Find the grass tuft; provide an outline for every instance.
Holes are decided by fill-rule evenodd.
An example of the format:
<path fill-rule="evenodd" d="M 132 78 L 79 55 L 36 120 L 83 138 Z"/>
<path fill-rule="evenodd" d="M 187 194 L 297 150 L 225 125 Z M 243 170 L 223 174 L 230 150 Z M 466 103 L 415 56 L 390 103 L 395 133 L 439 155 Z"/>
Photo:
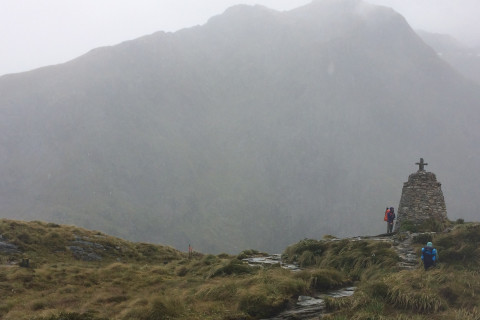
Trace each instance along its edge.
<path fill-rule="evenodd" d="M 332 269 L 319 269 L 311 272 L 311 278 L 310 287 L 313 289 L 323 291 L 342 287 L 351 283 L 350 279 L 346 278 L 344 274 L 336 270 Z"/>

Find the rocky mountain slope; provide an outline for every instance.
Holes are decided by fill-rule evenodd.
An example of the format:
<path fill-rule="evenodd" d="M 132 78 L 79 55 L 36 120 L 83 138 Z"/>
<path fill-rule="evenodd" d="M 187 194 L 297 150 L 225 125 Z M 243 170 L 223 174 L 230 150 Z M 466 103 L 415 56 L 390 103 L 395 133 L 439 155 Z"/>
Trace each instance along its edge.
<path fill-rule="evenodd" d="M 450 36 L 442 34 L 435 34 L 423 31 L 417 31 L 423 40 L 435 50 L 440 57 L 449 63 L 464 76 L 474 81 L 478 84 L 480 84 L 480 47 L 470 47 L 463 44 Z"/>
<path fill-rule="evenodd" d="M 41 220 L 78 225 L 139 241 L 163 243 L 184 249 L 190 244 L 204 252 L 236 252 L 251 247 L 276 252 L 298 239 L 325 235 L 377 234 L 383 231 L 383 207 L 398 204 L 402 187 L 419 157 L 424 157 L 443 185 L 449 217 L 474 218 L 479 185 L 478 154 L 479 87 L 456 72 L 416 35 L 402 16 L 389 9 L 354 0 L 320 0 L 288 12 L 279 12 L 259 6 L 235 6 L 204 25 L 171 33 L 160 32 L 111 47 L 96 49 L 68 63 L 0 78 L 0 176 L 0 199 L 4 217 Z"/>
<path fill-rule="evenodd" d="M 478 318 L 480 281 L 478 273 L 479 257 L 479 224 L 458 222 L 442 232 L 399 233 L 375 237 L 304 239 L 287 247 L 277 262 L 268 260 L 267 254 L 252 250 L 246 250 L 235 256 L 223 254 L 182 253 L 170 247 L 145 243 L 134 243 L 99 232 L 70 226 L 38 221 L 30 222 L 0 219 L 0 315 L 1 319 L 72 320 L 114 320 L 195 319 L 199 320 L 216 319 L 309 319 L 322 315 L 322 319 L 363 319 L 374 318 L 397 319 L 457 319 L 472 320 Z M 420 263 L 419 253 L 427 241 L 432 241 L 441 255 L 436 267 L 426 273 Z M 269 263 L 251 265 L 252 261 Z M 292 263 L 296 266 L 295 271 L 290 270 Z"/>

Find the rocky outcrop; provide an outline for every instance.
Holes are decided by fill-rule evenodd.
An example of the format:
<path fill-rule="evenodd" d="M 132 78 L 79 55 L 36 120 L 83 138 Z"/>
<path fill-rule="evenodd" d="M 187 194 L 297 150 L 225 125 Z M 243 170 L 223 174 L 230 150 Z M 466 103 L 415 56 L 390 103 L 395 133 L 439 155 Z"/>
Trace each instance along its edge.
<path fill-rule="evenodd" d="M 21 253 L 21 252 L 17 246 L 5 240 L 1 234 L 0 237 L 0 253 L 4 253 L 11 254 Z"/>
<path fill-rule="evenodd" d="M 98 252 L 106 251 L 106 248 L 101 244 L 89 241 L 76 236 L 76 238 L 68 248 L 72 253 L 76 259 L 87 261 L 102 261 L 102 256 Z"/>
<path fill-rule="evenodd" d="M 14 245 L 3 241 L 0 241 L 0 252 L 3 253 L 13 254 L 17 253 L 21 253 L 17 246 Z"/>

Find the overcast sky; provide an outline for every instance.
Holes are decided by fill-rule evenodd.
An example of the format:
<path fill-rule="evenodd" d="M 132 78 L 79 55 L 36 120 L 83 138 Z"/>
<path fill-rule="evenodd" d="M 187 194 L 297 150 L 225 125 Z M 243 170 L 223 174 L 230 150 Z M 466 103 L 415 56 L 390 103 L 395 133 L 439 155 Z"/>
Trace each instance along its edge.
<path fill-rule="evenodd" d="M 221 13 L 234 4 L 259 4 L 282 11 L 291 9 L 311 2 L 311 0 L 0 0 L 0 75 L 25 71 L 48 65 L 56 64 L 68 61 L 98 47 L 112 45 L 158 31 L 175 31 L 182 28 L 203 24 L 211 17 Z M 368 2 L 385 5 L 393 8 L 404 16 L 414 28 L 433 32 L 450 34 L 469 45 L 480 45 L 480 29 L 478 21 L 480 16 L 480 0 L 364 0 Z"/>

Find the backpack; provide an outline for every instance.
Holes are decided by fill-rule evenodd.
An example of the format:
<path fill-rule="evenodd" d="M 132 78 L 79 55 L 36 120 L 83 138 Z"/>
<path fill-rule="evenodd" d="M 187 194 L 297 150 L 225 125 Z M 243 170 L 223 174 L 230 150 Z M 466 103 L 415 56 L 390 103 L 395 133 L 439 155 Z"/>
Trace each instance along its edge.
<path fill-rule="evenodd" d="M 422 256 L 425 263 L 430 264 L 434 262 L 435 260 L 436 251 L 434 248 L 430 247 L 424 247 L 422 251 Z"/>
<path fill-rule="evenodd" d="M 388 215 L 390 211 L 388 207 L 385 212 L 384 221 L 388 221 Z"/>

